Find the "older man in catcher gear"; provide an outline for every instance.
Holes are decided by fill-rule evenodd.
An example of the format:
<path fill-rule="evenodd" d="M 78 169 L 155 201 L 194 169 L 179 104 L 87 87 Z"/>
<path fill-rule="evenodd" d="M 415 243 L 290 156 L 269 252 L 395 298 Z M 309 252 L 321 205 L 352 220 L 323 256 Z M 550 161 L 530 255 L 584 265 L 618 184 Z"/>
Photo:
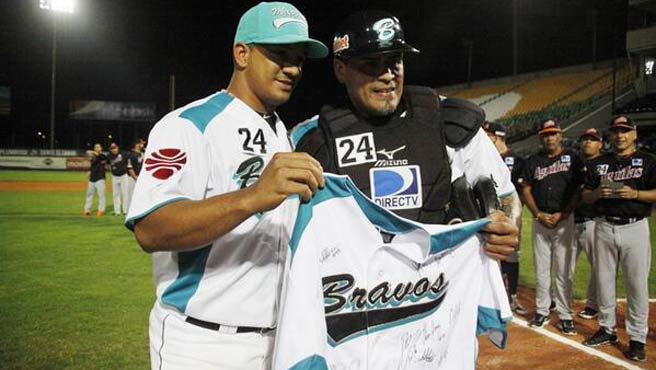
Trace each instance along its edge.
<path fill-rule="evenodd" d="M 346 90 L 346 98 L 321 108 L 320 114 L 297 126 L 291 134 L 297 150 L 306 152 L 317 158 L 327 172 L 349 175 L 359 189 L 369 196 L 376 203 L 402 216 L 425 223 L 445 223 L 455 219 L 467 219 L 458 207 L 452 207 L 452 183 L 472 187 L 481 178 L 493 178 L 503 206 L 510 218 L 498 212 L 486 227 L 486 253 L 493 258 L 504 259 L 514 251 L 518 242 L 518 230 L 512 220 L 520 217 L 521 206 L 507 168 L 480 126 L 484 120 L 484 112 L 474 104 L 460 99 L 447 99 L 442 102 L 431 88 L 404 85 L 404 55 L 420 52 L 407 43 L 399 20 L 391 14 L 381 11 L 369 10 L 350 14 L 335 34 L 333 45 L 333 69 L 336 77 Z"/>

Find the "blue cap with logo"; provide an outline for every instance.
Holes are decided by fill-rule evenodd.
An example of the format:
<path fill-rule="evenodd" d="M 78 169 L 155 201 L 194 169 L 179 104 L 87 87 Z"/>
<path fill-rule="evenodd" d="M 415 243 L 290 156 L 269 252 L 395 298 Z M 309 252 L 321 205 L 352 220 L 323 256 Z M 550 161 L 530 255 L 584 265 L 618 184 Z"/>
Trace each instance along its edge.
<path fill-rule="evenodd" d="M 252 43 L 259 44 L 286 44 L 305 43 L 307 47 L 307 58 L 322 58 L 328 55 L 328 48 L 321 42 L 309 37 L 308 24 L 306 19 L 300 11 L 291 4 L 282 2 L 261 2 L 244 13 L 239 22 L 233 44 L 240 42 L 248 44 Z"/>

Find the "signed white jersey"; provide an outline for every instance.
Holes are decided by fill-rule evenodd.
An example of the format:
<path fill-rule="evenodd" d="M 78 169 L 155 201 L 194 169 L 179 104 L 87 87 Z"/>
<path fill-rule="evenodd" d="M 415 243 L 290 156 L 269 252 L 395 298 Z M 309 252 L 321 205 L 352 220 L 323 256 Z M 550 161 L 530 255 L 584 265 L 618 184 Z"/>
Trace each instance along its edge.
<path fill-rule="evenodd" d="M 326 186 L 314 196 L 309 203 L 301 205 L 290 245 L 289 269 L 283 295 L 274 356 L 274 370 L 301 369 L 311 370 L 318 369 L 474 369 L 477 350 L 476 333 L 486 333 L 501 348 L 505 343 L 505 322 L 510 319 L 511 313 L 497 262 L 484 255 L 477 231 L 489 221 L 480 220 L 453 226 L 420 224 L 399 217 L 373 203 L 357 190 L 348 177 L 326 175 Z"/>
<path fill-rule="evenodd" d="M 276 152 L 287 152 L 291 150 L 284 124 L 278 118 L 275 131 L 263 118 L 244 103 L 226 92 L 222 91 L 171 112 L 155 125 L 150 134 L 142 171 L 137 182 L 126 223 L 131 230 L 139 220 L 164 205 L 181 200 L 201 200 L 217 195 L 245 188 L 255 182 L 266 165 Z M 154 275 L 158 300 L 166 307 L 201 320 L 235 326 L 274 327 L 277 316 L 277 306 L 289 237 L 299 202 L 291 199 L 272 211 L 252 216 L 230 232 L 206 246 L 189 246 L 189 250 L 182 252 L 153 252 Z M 175 222 L 167 227 L 175 228 Z"/>

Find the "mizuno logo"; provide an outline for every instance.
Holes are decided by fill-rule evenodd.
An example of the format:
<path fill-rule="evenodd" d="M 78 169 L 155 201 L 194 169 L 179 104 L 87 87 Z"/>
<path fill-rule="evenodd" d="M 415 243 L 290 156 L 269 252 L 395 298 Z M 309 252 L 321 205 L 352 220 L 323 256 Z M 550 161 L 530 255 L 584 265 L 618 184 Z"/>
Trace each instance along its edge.
<path fill-rule="evenodd" d="M 336 346 L 356 337 L 421 319 L 429 315 L 439 308 L 446 296 L 448 283 L 442 272 L 434 281 L 424 277 L 414 282 L 401 282 L 395 285 L 384 281 L 369 290 L 355 286 L 355 281 L 352 275 L 344 274 L 329 276 L 322 279 L 323 285 L 325 313 L 328 334 L 331 345 Z"/>
<path fill-rule="evenodd" d="M 300 23 L 306 26 L 307 26 L 307 24 L 303 19 L 291 18 L 276 18 L 278 19 L 274 19 L 273 23 L 275 27 L 275 28 L 279 28 L 287 23 L 296 22 Z"/>
<path fill-rule="evenodd" d="M 149 157 L 144 162 L 146 166 L 145 168 L 147 172 L 152 172 L 153 177 L 161 180 L 165 180 L 181 169 L 187 162 L 187 154 L 179 149 L 171 148 L 165 148 L 151 153 Z"/>
<path fill-rule="evenodd" d="M 393 160 L 394 158 L 394 154 L 399 151 L 406 148 L 406 146 L 404 145 L 400 147 L 389 152 L 384 149 L 377 151 L 376 153 L 383 155 L 389 160 Z"/>

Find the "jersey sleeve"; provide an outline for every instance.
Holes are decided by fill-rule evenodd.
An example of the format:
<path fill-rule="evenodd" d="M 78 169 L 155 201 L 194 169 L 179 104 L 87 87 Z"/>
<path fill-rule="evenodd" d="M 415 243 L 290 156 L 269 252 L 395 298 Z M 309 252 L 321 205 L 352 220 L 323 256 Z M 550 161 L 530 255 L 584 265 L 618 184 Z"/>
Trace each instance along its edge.
<path fill-rule="evenodd" d="M 512 312 L 508 300 L 499 265 L 497 262 L 484 255 L 483 256 L 483 283 L 479 300 L 477 324 L 477 335 L 485 334 L 497 347 L 504 348 L 506 342 L 507 334 L 506 323 L 513 319 Z"/>
<path fill-rule="evenodd" d="M 644 182 L 646 189 L 644 190 L 651 190 L 656 188 L 656 156 L 649 154 L 645 154 L 645 160 L 647 167 L 644 175 L 645 177 L 645 182 Z"/>
<path fill-rule="evenodd" d="M 278 325 L 273 360 L 273 370 L 299 369 L 316 370 L 324 370 L 328 369 L 326 358 L 327 334 L 322 284 L 318 250 L 315 246 L 321 245 L 320 232 L 312 232 L 311 215 L 311 205 L 305 204 L 300 208 L 290 244 L 286 281 L 281 300 L 282 304 L 279 310 Z"/>
<path fill-rule="evenodd" d="M 491 141 L 482 129 L 479 130 L 469 143 L 462 148 L 455 150 L 455 154 L 459 156 L 462 163 L 464 172 L 470 184 L 475 181 L 479 176 L 492 177 L 496 185 L 497 194 L 501 197 L 509 195 L 515 192 L 515 188 L 511 180 L 511 176 L 510 171 Z"/>
<path fill-rule="evenodd" d="M 518 183 L 522 185 L 530 185 L 534 182 L 533 181 L 532 175 L 534 170 L 534 157 L 532 156 L 525 161 L 522 169 L 518 179 Z"/>
<path fill-rule="evenodd" d="M 181 200 L 203 200 L 206 191 L 210 172 L 209 151 L 202 133 L 192 124 L 188 120 L 179 117 L 172 112 L 161 120 L 152 130 L 148 139 L 148 146 L 143 164 L 143 169 L 136 184 L 127 218 L 125 223 L 128 228 L 133 229 L 136 222 L 156 210 L 170 203 Z"/>

